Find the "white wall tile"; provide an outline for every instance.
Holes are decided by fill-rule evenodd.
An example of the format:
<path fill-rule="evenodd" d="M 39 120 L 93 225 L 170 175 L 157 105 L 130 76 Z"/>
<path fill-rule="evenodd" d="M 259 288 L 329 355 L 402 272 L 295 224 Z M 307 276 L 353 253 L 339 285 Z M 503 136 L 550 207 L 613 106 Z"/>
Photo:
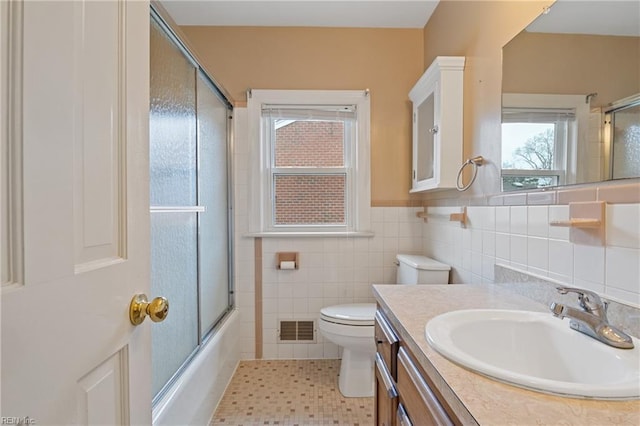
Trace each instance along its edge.
<path fill-rule="evenodd" d="M 465 250 L 471 250 L 472 248 L 472 239 L 471 230 L 469 229 L 464 229 L 461 231 L 462 237 L 462 249 Z"/>
<path fill-rule="evenodd" d="M 549 231 L 549 227 L 548 206 L 528 206 L 527 231 L 527 235 L 535 237 L 548 237 Z"/>
<path fill-rule="evenodd" d="M 616 205 L 607 205 L 606 217 L 607 226 L 606 230 L 607 236 L 607 245 L 612 246 L 631 248 L 640 248 L 640 204 L 618 204 Z"/>
<path fill-rule="evenodd" d="M 399 208 L 395 207 L 387 207 L 383 208 L 383 221 L 386 222 L 398 222 L 399 220 Z"/>
<path fill-rule="evenodd" d="M 496 233 L 492 231 L 482 231 L 482 253 L 489 256 L 495 256 L 496 252 Z"/>
<path fill-rule="evenodd" d="M 522 235 L 510 235 L 510 262 L 518 264 L 526 268 L 527 264 L 527 250 L 528 244 L 527 237 Z"/>
<path fill-rule="evenodd" d="M 495 208 L 495 228 L 497 232 L 509 233 L 511 225 L 510 222 L 510 207 L 500 206 Z"/>
<path fill-rule="evenodd" d="M 559 205 L 557 206 L 549 206 L 549 221 L 564 221 L 569 220 L 569 209 L 568 205 Z M 549 226 L 549 237 L 554 239 L 563 240 L 569 240 L 569 236 L 570 230 L 568 227 Z"/>
<path fill-rule="evenodd" d="M 370 214 L 371 222 L 383 222 L 384 218 L 384 208 L 378 207 L 373 207 L 375 208 L 371 208 Z"/>
<path fill-rule="evenodd" d="M 636 307 L 636 308 L 640 308 L 640 293 L 633 292 L 629 292 L 613 287 L 608 287 L 606 291 L 608 297 L 613 298 L 621 303 L 630 304 Z"/>
<path fill-rule="evenodd" d="M 523 235 L 527 235 L 528 230 L 527 227 L 528 214 L 528 210 L 527 206 L 514 206 L 509 208 L 511 209 L 510 216 L 510 228 L 509 232 L 512 234 Z"/>
<path fill-rule="evenodd" d="M 484 229 L 484 216 L 483 207 L 476 206 L 467 207 L 467 219 L 468 223 L 467 226 L 474 229 Z"/>
<path fill-rule="evenodd" d="M 580 245 L 576 244 L 574 247 L 574 275 L 575 279 L 587 281 L 597 284 L 604 284 L 605 274 L 605 251 L 604 247 Z"/>
<path fill-rule="evenodd" d="M 627 292 L 640 293 L 640 249 L 632 249 L 617 247 L 606 247 L 606 285 L 608 290 L 610 286 Z"/>
<path fill-rule="evenodd" d="M 503 260 L 510 261 L 510 234 L 506 233 L 495 233 L 495 254 L 496 258 Z"/>
<path fill-rule="evenodd" d="M 528 267 L 543 271 L 543 275 L 547 276 L 549 267 L 549 243 L 547 238 L 529 237 L 527 239 L 527 263 Z"/>
<path fill-rule="evenodd" d="M 462 254 L 462 268 L 467 271 L 471 271 L 472 269 L 472 257 L 471 253 L 473 253 L 469 250 L 464 250 Z"/>
<path fill-rule="evenodd" d="M 493 282 L 495 278 L 494 269 L 495 271 L 495 263 L 496 259 L 492 256 L 483 255 L 482 260 L 482 275 L 483 279 Z"/>
<path fill-rule="evenodd" d="M 383 251 L 384 253 L 393 257 L 399 252 L 398 249 L 399 245 L 397 237 L 383 237 Z"/>
<path fill-rule="evenodd" d="M 295 345 L 293 344 L 277 344 L 277 357 L 280 359 L 293 359 L 294 357 L 294 353 L 293 349 Z"/>
<path fill-rule="evenodd" d="M 452 265 L 451 280 L 457 283 L 491 283 L 494 279 L 494 264 L 499 262 L 568 284 L 592 290 L 624 302 L 640 304 L 640 204 L 628 205 L 609 205 L 607 211 L 608 248 L 577 245 L 570 242 L 568 228 L 548 227 L 549 220 L 568 220 L 568 206 L 476 206 L 469 208 L 470 226 L 464 229 L 452 223 L 434 220 L 426 223 L 414 216 L 416 208 L 384 207 L 371 209 L 372 226 L 376 235 L 370 238 L 313 238 L 305 239 L 263 238 L 263 319 L 265 342 L 263 349 L 264 358 L 292 357 L 333 358 L 341 355 L 340 348 L 319 336 L 316 344 L 275 344 L 276 318 L 317 318 L 322 307 L 340 303 L 373 302 L 371 283 L 395 283 L 396 267 L 392 264 L 399 252 L 424 254 Z M 241 238 L 236 251 L 238 306 L 253 308 L 253 241 Z M 280 251 L 300 251 L 302 266 L 297 272 L 275 270 L 275 252 Z M 244 358 L 252 355 L 253 319 L 246 315 L 241 326 L 245 346 L 241 353 Z M 450 213 L 451 207 L 443 207 L 442 213 Z"/>
<path fill-rule="evenodd" d="M 323 345 L 323 357 L 326 358 L 338 358 L 339 354 L 338 346 L 330 342 L 325 342 Z"/>
<path fill-rule="evenodd" d="M 573 275 L 574 261 L 573 250 L 573 246 L 569 241 L 550 239 L 549 242 L 549 276 L 564 282 L 571 280 L 567 284 L 571 283 Z"/>
<path fill-rule="evenodd" d="M 483 256 L 481 252 L 471 252 L 471 270 L 473 274 L 478 276 L 482 276 L 483 270 Z"/>
<path fill-rule="evenodd" d="M 483 234 L 482 230 L 478 229 L 471 229 L 471 250 L 478 253 L 482 252 L 483 248 L 483 242 L 482 240 Z"/>
<path fill-rule="evenodd" d="M 308 358 L 313 359 L 322 359 L 324 355 L 323 354 L 323 345 L 321 344 L 315 343 L 317 344 L 309 344 L 308 347 Z"/>
<path fill-rule="evenodd" d="M 278 359 L 278 346 L 280 345 L 274 344 L 263 344 L 263 358 L 266 359 Z"/>

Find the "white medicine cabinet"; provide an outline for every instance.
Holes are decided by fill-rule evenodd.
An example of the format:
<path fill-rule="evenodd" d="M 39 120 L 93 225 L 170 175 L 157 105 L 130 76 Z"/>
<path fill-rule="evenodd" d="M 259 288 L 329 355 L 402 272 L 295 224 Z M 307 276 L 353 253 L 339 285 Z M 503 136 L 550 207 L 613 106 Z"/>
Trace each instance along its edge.
<path fill-rule="evenodd" d="M 410 92 L 409 96 L 413 104 L 413 153 L 412 188 L 410 192 L 456 188 L 457 173 L 462 161 L 463 147 L 463 74 L 465 57 L 438 56 L 421 77 Z"/>

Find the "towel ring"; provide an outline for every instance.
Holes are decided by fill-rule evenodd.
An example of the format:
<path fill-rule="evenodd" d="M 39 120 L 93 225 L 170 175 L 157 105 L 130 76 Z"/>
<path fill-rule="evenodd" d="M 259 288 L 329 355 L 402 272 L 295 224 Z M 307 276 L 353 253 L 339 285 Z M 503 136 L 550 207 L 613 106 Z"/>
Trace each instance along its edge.
<path fill-rule="evenodd" d="M 456 187 L 458 191 L 466 191 L 474 182 L 477 176 L 478 167 L 484 165 L 484 159 L 481 155 L 468 159 L 464 162 L 459 170 L 456 181 Z M 467 185 L 462 185 L 461 180 L 462 174 L 466 166 L 472 165 L 473 169 L 473 173 L 472 177 L 470 181 Z"/>

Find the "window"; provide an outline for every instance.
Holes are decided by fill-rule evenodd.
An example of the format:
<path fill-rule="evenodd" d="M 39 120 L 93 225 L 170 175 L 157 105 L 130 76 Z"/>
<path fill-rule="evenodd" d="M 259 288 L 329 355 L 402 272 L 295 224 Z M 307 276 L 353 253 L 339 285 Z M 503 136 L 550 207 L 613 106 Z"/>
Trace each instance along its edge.
<path fill-rule="evenodd" d="M 562 185 L 575 181 L 576 151 L 578 137 L 577 108 L 572 106 L 576 97 L 557 99 L 548 95 L 504 95 L 502 114 L 502 165 L 501 182 L 503 191 L 538 189 Z M 580 107 L 580 114 L 584 114 L 584 109 Z M 583 104 L 585 97 L 580 97 Z"/>
<path fill-rule="evenodd" d="M 250 198 L 253 231 L 257 233 L 347 233 L 360 232 L 368 228 L 369 186 L 369 99 L 366 91 L 287 91 L 253 90 L 248 103 L 252 173 L 252 188 L 257 195 Z"/>

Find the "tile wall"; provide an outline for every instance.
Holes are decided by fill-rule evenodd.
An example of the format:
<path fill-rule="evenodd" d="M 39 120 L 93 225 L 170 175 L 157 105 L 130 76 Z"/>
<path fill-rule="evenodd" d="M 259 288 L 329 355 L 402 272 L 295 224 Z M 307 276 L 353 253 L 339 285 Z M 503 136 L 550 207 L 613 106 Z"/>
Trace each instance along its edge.
<path fill-rule="evenodd" d="M 248 157 L 246 126 L 246 109 L 238 107 L 235 111 L 234 181 L 235 261 L 235 298 L 240 318 L 240 353 L 242 359 L 256 359 L 256 340 L 262 339 L 262 357 L 267 359 L 286 358 L 331 358 L 339 356 L 339 348 L 328 342 L 318 333 L 316 344 L 277 344 L 277 326 L 280 319 L 317 319 L 321 307 L 339 303 L 372 302 L 370 283 L 393 283 L 395 279 L 395 255 L 400 252 L 423 254 L 452 265 L 452 283 L 494 283 L 494 265 L 499 264 L 568 284 L 597 291 L 623 303 L 640 307 L 640 204 L 608 204 L 607 209 L 607 247 L 596 247 L 577 245 L 570 242 L 568 229 L 548 226 L 550 220 L 568 220 L 568 205 L 512 205 L 467 207 L 469 222 L 467 228 L 461 228 L 459 223 L 447 221 L 448 214 L 461 211 L 459 207 L 428 207 L 429 216 L 426 222 L 414 215 L 423 208 L 393 207 L 375 207 L 370 210 L 374 238 L 262 238 L 262 267 L 258 276 L 260 284 L 256 290 L 254 237 L 247 237 Z M 297 251 L 300 255 L 300 269 L 292 271 L 276 270 L 276 255 L 277 251 Z M 535 193 L 509 196 L 510 203 L 527 204 L 528 199 L 533 202 L 555 203 L 556 194 Z M 583 191 L 595 196 L 597 190 L 588 188 Z M 263 313 L 256 318 L 256 306 Z"/>
<path fill-rule="evenodd" d="M 371 221 L 375 237 L 341 238 L 263 238 L 262 288 L 263 330 L 263 357 L 267 359 L 308 358 L 334 358 L 339 356 L 338 348 L 316 332 L 317 343 L 305 344 L 283 344 L 277 342 L 279 320 L 295 319 L 299 320 L 318 319 L 321 307 L 347 303 L 374 303 L 370 283 L 395 283 L 395 257 L 397 253 L 420 253 L 422 249 L 422 223 L 415 215 L 417 208 L 371 208 Z M 276 253 L 280 251 L 300 252 L 300 266 L 299 270 L 277 270 Z"/>
<path fill-rule="evenodd" d="M 607 245 L 603 248 L 570 243 L 568 228 L 550 227 L 549 220 L 568 220 L 568 205 L 526 206 L 467 207 L 468 223 L 466 228 L 442 218 L 460 210 L 456 207 L 430 207 L 426 223 L 414 215 L 420 208 L 382 207 L 371 209 L 374 238 L 262 238 L 262 319 L 263 359 L 313 358 L 332 358 L 340 355 L 339 348 L 327 341 L 318 333 L 316 344 L 283 344 L 277 342 L 279 319 L 317 319 L 321 308 L 332 304 L 372 302 L 370 283 L 392 283 L 396 280 L 394 263 L 396 253 L 420 253 L 452 265 L 452 283 L 494 283 L 494 265 L 499 264 L 567 284 L 596 291 L 622 303 L 640 308 L 640 204 L 612 204 L 607 206 Z M 237 298 L 241 321 L 241 356 L 246 359 L 255 358 L 255 300 L 253 239 L 237 235 L 236 239 L 237 255 Z M 300 253 L 300 269 L 292 271 L 275 269 L 277 251 L 296 251 Z"/>
<path fill-rule="evenodd" d="M 567 205 L 471 207 L 467 209 L 469 220 L 466 230 L 454 222 L 431 220 L 426 224 L 423 233 L 424 253 L 454 267 L 453 281 L 457 283 L 490 283 L 494 281 L 494 264 L 506 265 L 527 272 L 575 286 L 592 290 L 624 303 L 640 307 L 640 204 L 630 204 L 608 204 L 606 214 L 606 246 L 598 247 L 574 244 L 569 241 L 569 228 L 549 226 L 549 222 L 555 220 L 568 220 L 569 209 Z M 460 210 L 452 207 L 429 207 L 428 212 L 436 217 Z"/>

